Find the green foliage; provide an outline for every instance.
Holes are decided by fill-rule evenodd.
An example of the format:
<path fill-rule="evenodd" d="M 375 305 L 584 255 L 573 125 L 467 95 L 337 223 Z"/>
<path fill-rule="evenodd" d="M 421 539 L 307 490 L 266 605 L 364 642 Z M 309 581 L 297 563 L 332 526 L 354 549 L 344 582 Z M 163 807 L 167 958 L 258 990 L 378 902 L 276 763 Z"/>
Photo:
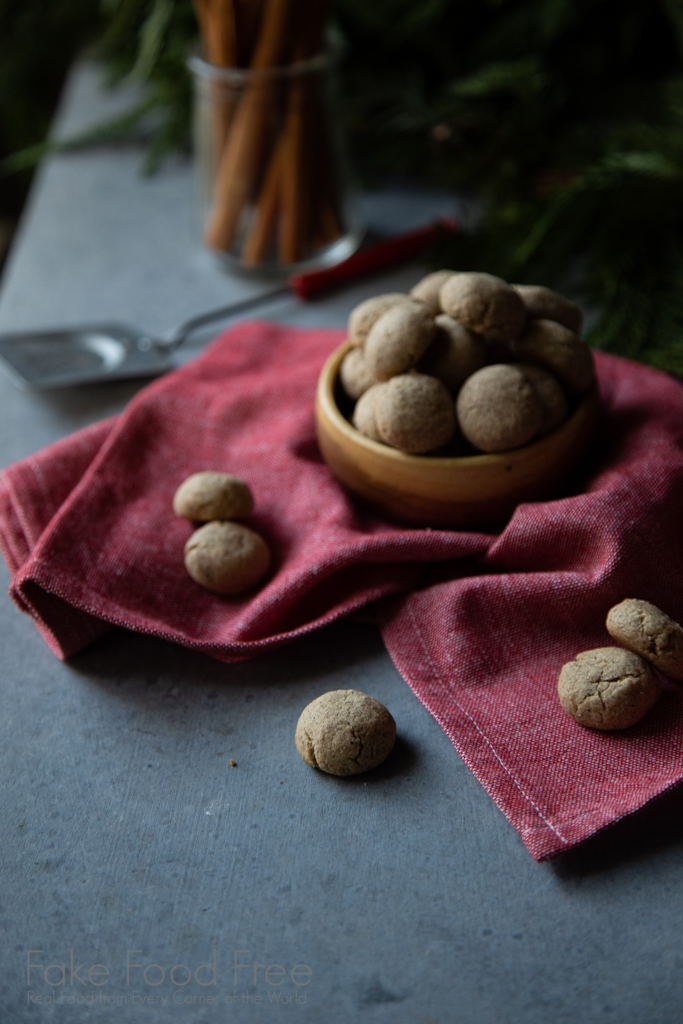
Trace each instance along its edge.
<path fill-rule="evenodd" d="M 442 264 L 487 270 L 511 280 L 545 283 L 573 293 L 598 312 L 589 335 L 592 343 L 683 375 L 683 4 L 678 0 L 507 0 L 489 2 L 435 0 L 418 8 L 402 0 L 386 0 L 362 11 L 359 0 L 338 0 L 339 19 L 352 41 L 347 78 L 351 127 L 367 170 L 378 175 L 392 167 L 471 194 L 481 212 L 477 228 L 438 255 Z"/>
<path fill-rule="evenodd" d="M 346 124 L 356 161 L 368 183 L 400 177 L 447 186 L 469 195 L 480 214 L 475 232 L 463 234 L 441 258 L 456 266 L 483 268 L 512 280 L 547 282 L 575 295 L 596 311 L 590 337 L 594 344 L 683 373 L 683 0 L 420 0 L 335 0 L 335 22 L 347 43 L 343 80 Z M 149 99 L 126 119 L 102 127 L 99 134 L 128 132 L 154 113 L 150 168 L 170 149 L 187 145 L 191 90 L 184 59 L 197 34 L 191 0 L 100 0 L 57 0 L 50 8 L 54 22 L 83 21 L 64 52 L 102 23 L 101 44 L 113 77 L 145 81 Z M 35 26 L 46 6 L 37 0 L 0 0 L 0 83 L 4 97 L 14 81 L 31 79 L 3 26 L 26 41 L 37 33 Z M 39 140 L 29 132 L 7 131 L 3 118 L 22 122 L 21 103 L 9 116 L 0 106 L 0 131 L 18 147 Z M 3 62 L 3 47 L 18 57 L 10 73 Z M 53 39 L 41 44 L 48 66 Z M 35 55 L 28 62 L 33 70 L 41 63 Z"/>
<path fill-rule="evenodd" d="M 102 0 L 108 18 L 106 30 L 101 40 L 101 53 L 108 60 L 112 82 L 125 80 L 145 82 L 148 90 L 149 103 L 138 111 L 138 124 L 146 119 L 151 108 L 155 114 L 154 129 L 144 168 L 148 172 L 153 171 L 162 157 L 173 150 L 187 150 L 191 109 L 191 85 L 186 63 L 188 52 L 197 39 L 197 26 L 191 0 Z"/>

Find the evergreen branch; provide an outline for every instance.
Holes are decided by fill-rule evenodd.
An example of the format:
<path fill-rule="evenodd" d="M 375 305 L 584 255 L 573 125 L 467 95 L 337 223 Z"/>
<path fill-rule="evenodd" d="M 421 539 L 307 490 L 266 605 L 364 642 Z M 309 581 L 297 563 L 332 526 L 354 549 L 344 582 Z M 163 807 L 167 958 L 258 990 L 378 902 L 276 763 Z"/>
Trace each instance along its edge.
<path fill-rule="evenodd" d="M 44 157 L 52 154 L 73 152 L 112 142 L 129 140 L 156 106 L 155 97 L 149 97 L 125 113 L 102 122 L 81 132 L 63 139 L 50 139 L 18 151 L 0 161 L 0 178 L 6 177 L 24 170 L 35 168 Z"/>

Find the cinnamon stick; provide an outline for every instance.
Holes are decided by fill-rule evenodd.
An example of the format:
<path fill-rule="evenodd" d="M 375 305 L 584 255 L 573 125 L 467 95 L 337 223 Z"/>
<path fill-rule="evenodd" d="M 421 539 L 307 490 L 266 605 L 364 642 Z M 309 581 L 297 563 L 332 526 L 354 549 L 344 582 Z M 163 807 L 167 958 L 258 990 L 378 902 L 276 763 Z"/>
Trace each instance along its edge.
<path fill-rule="evenodd" d="M 280 167 L 282 180 L 281 191 L 282 196 L 278 245 L 278 259 L 281 264 L 291 264 L 302 258 L 306 223 L 309 163 L 306 159 L 305 146 L 305 85 L 301 80 L 291 83 L 287 116 L 283 130 L 283 155 Z"/>
<path fill-rule="evenodd" d="M 195 0 L 195 10 L 204 44 L 205 56 L 210 64 L 221 67 L 235 66 L 237 45 L 235 15 L 232 0 Z M 211 103 L 212 133 L 212 148 L 215 166 L 223 149 L 229 131 L 235 104 L 234 88 L 219 81 L 210 81 L 209 88 Z"/>
<path fill-rule="evenodd" d="M 237 42 L 237 66 L 246 68 L 251 65 L 258 38 L 264 4 L 264 0 L 235 0 L 235 18 Z"/>
<path fill-rule="evenodd" d="M 252 80 L 247 86 L 236 111 L 220 162 L 216 178 L 213 209 L 205 232 L 205 242 L 216 249 L 229 250 L 233 242 L 242 209 L 252 194 L 257 174 L 266 154 L 272 129 L 274 82 L 265 77 Z M 266 0 L 261 29 L 251 65 L 255 71 L 275 66 L 280 62 L 285 49 L 292 10 L 292 0 Z"/>
<path fill-rule="evenodd" d="M 250 266 L 258 265 L 265 260 L 274 232 L 276 216 L 280 199 L 282 176 L 281 166 L 284 146 L 284 138 L 282 134 L 273 153 L 258 200 L 254 221 L 246 238 L 241 259 L 244 264 Z"/>

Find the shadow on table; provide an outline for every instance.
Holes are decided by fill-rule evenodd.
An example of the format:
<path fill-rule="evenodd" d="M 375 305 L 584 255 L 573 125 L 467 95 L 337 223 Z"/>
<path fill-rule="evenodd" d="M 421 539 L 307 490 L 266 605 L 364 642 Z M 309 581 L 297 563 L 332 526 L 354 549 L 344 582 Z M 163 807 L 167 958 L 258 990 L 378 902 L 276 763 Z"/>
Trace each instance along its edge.
<path fill-rule="evenodd" d="M 312 682 L 318 682 L 317 692 L 306 695 L 304 703 L 329 690 L 349 685 L 373 691 L 367 666 L 376 658 L 386 659 L 386 653 L 379 631 L 374 625 L 347 621 L 334 624 L 248 661 L 233 663 L 220 662 L 204 654 L 155 638 L 115 628 L 68 662 L 72 670 L 124 701 L 155 710 L 160 717 L 176 718 L 178 706 L 186 699 L 186 708 L 214 705 L 219 695 L 241 701 L 252 702 L 260 687 L 282 690 L 308 688 Z M 378 768 L 360 775 L 340 778 L 328 776 L 331 781 L 345 785 L 370 785 L 410 773 L 418 760 L 417 750 L 400 734 L 391 755 Z"/>
<path fill-rule="evenodd" d="M 169 685 L 198 689 L 250 684 L 283 685 L 322 677 L 340 669 L 349 670 L 385 652 L 379 631 L 373 624 L 340 622 L 244 661 L 228 663 L 171 642 L 121 629 L 113 629 L 83 651 L 69 659 L 69 665 L 77 673 L 105 686 L 115 686 L 118 691 L 131 692 L 167 677 Z"/>
<path fill-rule="evenodd" d="M 579 846 L 551 862 L 554 869 L 560 879 L 569 880 L 611 870 L 620 865 L 650 857 L 655 853 L 681 845 L 683 841 L 683 785 L 679 785 L 652 801 L 644 807 L 589 839 Z"/>

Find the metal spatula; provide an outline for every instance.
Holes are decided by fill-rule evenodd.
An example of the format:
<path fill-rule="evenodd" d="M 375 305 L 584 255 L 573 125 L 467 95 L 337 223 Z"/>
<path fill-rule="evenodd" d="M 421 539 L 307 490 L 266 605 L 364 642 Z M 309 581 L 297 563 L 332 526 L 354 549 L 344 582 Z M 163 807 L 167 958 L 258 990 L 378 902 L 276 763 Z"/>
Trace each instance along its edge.
<path fill-rule="evenodd" d="M 101 381 L 160 375 L 172 368 L 170 354 L 198 329 L 211 323 L 230 318 L 291 293 L 303 299 L 313 298 L 334 287 L 417 255 L 433 243 L 439 234 L 456 232 L 457 227 L 454 221 L 443 217 L 434 224 L 402 234 L 361 250 L 342 263 L 330 268 L 292 275 L 285 284 L 256 296 L 211 311 L 187 320 L 164 338 L 156 338 L 138 329 L 121 324 L 103 323 L 48 331 L 42 330 L 0 334 L 0 366 L 20 388 L 33 390 L 45 390 Z"/>

